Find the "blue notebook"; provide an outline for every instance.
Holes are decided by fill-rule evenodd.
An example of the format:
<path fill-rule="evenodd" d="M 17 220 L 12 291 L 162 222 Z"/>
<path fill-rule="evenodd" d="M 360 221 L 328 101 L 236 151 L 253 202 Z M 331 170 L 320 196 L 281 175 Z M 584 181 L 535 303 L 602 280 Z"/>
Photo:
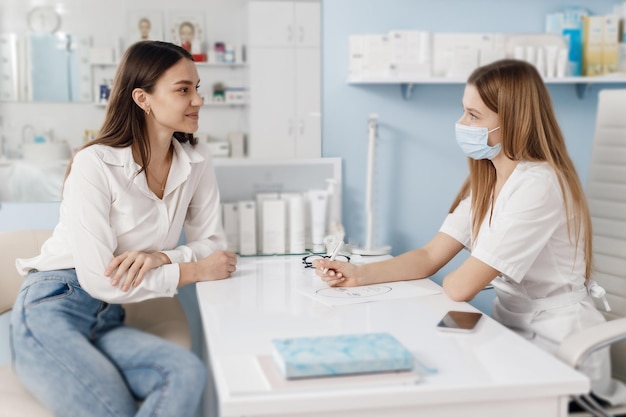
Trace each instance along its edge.
<path fill-rule="evenodd" d="M 414 357 L 397 339 L 387 333 L 368 333 L 363 334 L 277 339 L 272 340 L 274 361 L 285 377 L 290 379 L 339 375 L 352 375 L 357 374 L 413 370 Z"/>

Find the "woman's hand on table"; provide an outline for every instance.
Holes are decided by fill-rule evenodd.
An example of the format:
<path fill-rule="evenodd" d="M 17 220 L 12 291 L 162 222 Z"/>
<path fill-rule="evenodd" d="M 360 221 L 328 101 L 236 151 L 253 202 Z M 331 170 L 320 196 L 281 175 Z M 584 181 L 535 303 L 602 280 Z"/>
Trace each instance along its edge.
<path fill-rule="evenodd" d="M 228 251 L 217 251 L 206 257 L 197 261 L 198 271 L 198 282 L 223 279 L 230 277 L 231 274 L 236 271 L 237 259 L 236 253 Z"/>
<path fill-rule="evenodd" d="M 331 287 L 340 286 L 344 286 L 351 287 L 360 285 L 357 273 L 358 269 L 358 266 L 344 261 L 330 260 L 327 258 L 316 260 L 313 263 L 317 275 Z M 327 268 L 329 269 L 325 272 L 323 271 Z"/>

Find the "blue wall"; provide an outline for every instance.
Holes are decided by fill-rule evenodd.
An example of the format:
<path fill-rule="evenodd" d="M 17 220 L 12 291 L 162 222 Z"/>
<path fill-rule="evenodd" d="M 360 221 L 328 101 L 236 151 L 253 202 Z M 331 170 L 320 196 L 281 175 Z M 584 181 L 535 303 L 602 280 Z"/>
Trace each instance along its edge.
<path fill-rule="evenodd" d="M 399 85 L 348 85 L 348 38 L 350 34 L 386 33 L 391 30 L 423 30 L 438 32 L 530 33 L 543 32 L 546 13 L 559 11 L 568 6 L 583 6 L 595 14 L 608 14 L 617 2 L 613 0 L 582 1 L 528 0 L 522 2 L 483 0 L 443 0 L 434 2 L 421 0 L 323 0 L 323 32 L 322 73 L 323 157 L 342 157 L 344 164 L 344 194 L 343 199 L 344 221 L 349 242 L 363 244 L 365 237 L 365 180 L 367 156 L 367 120 L 370 113 L 379 114 L 379 130 L 376 165 L 375 244 L 390 244 L 394 255 L 424 245 L 438 230 L 457 191 L 468 172 L 465 158 L 454 140 L 454 124 L 461 114 L 461 102 L 464 85 L 416 85 L 411 99 L 403 99 Z M 598 86 L 594 86 L 584 99 L 578 99 L 574 85 L 549 85 L 556 112 L 581 179 L 585 182 L 595 122 Z M 434 277 L 438 282 L 448 270 L 458 264 L 467 255 L 462 255 Z M 620 85 L 609 84 L 602 88 L 616 88 Z M 477 305 L 484 310 L 489 310 L 489 306 Z"/>

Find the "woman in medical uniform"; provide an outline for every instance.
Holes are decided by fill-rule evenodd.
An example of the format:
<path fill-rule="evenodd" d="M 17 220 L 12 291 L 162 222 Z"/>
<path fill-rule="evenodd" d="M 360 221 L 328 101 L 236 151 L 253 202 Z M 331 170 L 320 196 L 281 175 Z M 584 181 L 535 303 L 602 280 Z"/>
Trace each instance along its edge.
<path fill-rule="evenodd" d="M 494 318 L 550 352 L 554 352 L 562 340 L 570 334 L 605 321 L 589 296 L 592 259 L 591 221 L 583 190 L 554 114 L 549 94 L 540 76 L 532 65 L 516 60 L 502 60 L 477 69 L 469 77 L 462 101 L 464 112 L 455 127 L 458 144 L 469 157 L 470 175 L 462 187 L 438 233 L 423 247 L 382 262 L 358 266 L 343 262 L 324 260 L 316 261 L 317 272 L 330 286 L 351 286 L 430 277 L 466 247 L 472 255 L 443 279 L 443 288 L 450 298 L 459 301 L 471 301 L 487 284 L 493 284 L 497 295 L 493 312 Z M 585 364 L 583 371 L 590 377 L 594 394 L 614 404 L 626 403 L 626 388 L 611 379 L 609 352 L 605 349 L 594 354 Z"/>

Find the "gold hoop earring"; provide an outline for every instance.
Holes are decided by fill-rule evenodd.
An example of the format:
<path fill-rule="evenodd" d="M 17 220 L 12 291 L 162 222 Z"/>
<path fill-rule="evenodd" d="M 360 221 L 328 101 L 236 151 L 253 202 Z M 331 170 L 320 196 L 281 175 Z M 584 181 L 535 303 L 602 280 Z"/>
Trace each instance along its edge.
<path fill-rule="evenodd" d="M 149 116 L 151 111 L 150 107 L 149 109 L 148 107 L 145 111 L 146 116 Z"/>

